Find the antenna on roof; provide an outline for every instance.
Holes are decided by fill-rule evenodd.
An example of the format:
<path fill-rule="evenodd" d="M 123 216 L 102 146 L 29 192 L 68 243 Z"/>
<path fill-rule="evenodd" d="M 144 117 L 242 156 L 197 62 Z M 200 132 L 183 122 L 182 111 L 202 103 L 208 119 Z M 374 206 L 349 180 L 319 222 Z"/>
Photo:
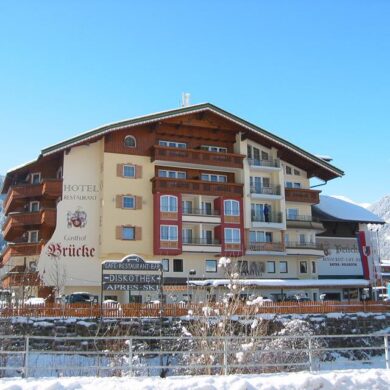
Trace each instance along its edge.
<path fill-rule="evenodd" d="M 186 92 L 183 92 L 182 95 L 182 107 L 188 107 L 190 104 L 190 93 Z"/>

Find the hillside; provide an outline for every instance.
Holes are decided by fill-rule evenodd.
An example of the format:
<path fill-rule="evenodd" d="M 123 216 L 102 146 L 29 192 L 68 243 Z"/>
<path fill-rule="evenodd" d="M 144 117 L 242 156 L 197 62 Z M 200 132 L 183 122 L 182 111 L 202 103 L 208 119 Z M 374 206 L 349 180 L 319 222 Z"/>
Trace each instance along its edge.
<path fill-rule="evenodd" d="M 379 237 L 381 249 L 381 260 L 385 259 L 390 260 L 390 195 L 385 196 L 377 202 L 371 205 L 368 209 L 380 217 L 388 223 L 379 229 Z"/>

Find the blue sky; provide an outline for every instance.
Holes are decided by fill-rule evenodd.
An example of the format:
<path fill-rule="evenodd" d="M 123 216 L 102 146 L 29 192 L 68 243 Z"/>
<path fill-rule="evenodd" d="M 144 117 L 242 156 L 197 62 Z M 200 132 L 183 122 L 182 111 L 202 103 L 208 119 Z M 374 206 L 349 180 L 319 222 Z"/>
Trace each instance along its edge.
<path fill-rule="evenodd" d="M 332 156 L 334 165 L 344 170 L 346 175 L 327 184 L 324 193 L 330 195 L 344 195 L 358 202 L 373 202 L 390 192 L 390 0 L 303 1 L 217 1 L 45 1 L 0 1 L 0 173 L 4 173 L 10 168 L 35 158 L 42 148 L 102 124 L 157 111 L 178 107 L 181 93 L 190 91 L 192 103 L 210 102 L 266 129 L 313 153 Z"/>

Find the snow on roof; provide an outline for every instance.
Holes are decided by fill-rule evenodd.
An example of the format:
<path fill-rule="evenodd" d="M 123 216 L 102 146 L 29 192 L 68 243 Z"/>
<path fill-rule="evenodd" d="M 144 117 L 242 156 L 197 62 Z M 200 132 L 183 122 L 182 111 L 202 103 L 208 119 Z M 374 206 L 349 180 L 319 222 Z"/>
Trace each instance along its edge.
<path fill-rule="evenodd" d="M 369 286 L 369 281 L 362 279 L 303 279 L 297 280 L 275 279 L 238 279 L 233 281 L 233 283 L 242 286 L 276 287 L 320 287 L 341 286 L 362 287 Z M 187 283 L 194 286 L 200 286 L 202 287 L 211 286 L 215 287 L 228 285 L 232 283 L 232 280 L 228 279 L 210 279 L 206 280 L 191 280 Z"/>
<path fill-rule="evenodd" d="M 324 218 L 320 218 L 326 220 L 326 216 L 333 220 L 351 221 L 356 222 L 378 224 L 384 224 L 385 222 L 379 217 L 368 210 L 362 207 L 352 203 L 330 196 L 320 195 L 320 203 L 313 206 L 313 210 L 318 212 L 321 214 L 325 214 Z"/>
<path fill-rule="evenodd" d="M 17 170 L 27 166 L 37 161 L 35 158 L 34 160 L 32 160 L 17 166 L 10 169 L 5 173 L 7 174 L 9 173 Z"/>

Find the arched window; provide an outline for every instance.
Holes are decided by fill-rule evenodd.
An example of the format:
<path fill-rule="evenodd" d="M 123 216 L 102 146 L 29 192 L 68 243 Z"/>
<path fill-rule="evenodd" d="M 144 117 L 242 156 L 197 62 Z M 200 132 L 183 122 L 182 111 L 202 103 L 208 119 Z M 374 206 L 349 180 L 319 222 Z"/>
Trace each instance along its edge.
<path fill-rule="evenodd" d="M 225 200 L 224 203 L 224 215 L 233 216 L 239 216 L 240 214 L 240 206 L 239 201 L 233 200 Z"/>
<path fill-rule="evenodd" d="M 165 212 L 177 212 L 178 210 L 178 198 L 175 196 L 168 195 L 164 195 L 160 197 L 160 211 Z"/>
<path fill-rule="evenodd" d="M 136 146 L 136 140 L 134 136 L 128 135 L 124 138 L 124 145 L 127 147 L 131 148 L 135 148 Z"/>

